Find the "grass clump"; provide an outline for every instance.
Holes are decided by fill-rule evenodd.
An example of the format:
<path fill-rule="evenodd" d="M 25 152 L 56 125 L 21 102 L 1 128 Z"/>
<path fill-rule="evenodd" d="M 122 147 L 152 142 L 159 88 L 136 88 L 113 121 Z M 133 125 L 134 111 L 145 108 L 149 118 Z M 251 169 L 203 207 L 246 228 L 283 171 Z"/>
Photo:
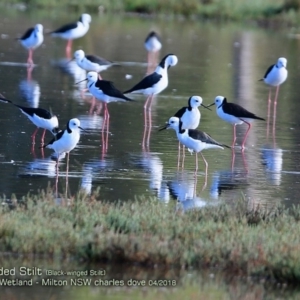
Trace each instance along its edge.
<path fill-rule="evenodd" d="M 243 200 L 230 206 L 225 204 L 184 213 L 175 209 L 172 203 L 166 206 L 155 199 L 138 198 L 131 202 L 110 203 L 96 200 L 96 197 L 89 197 L 79 194 L 72 200 L 62 200 L 59 205 L 50 193 L 42 193 L 39 195 L 26 197 L 19 202 L 15 202 L 13 210 L 4 204 L 0 210 L 0 251 L 31 255 L 35 254 L 56 257 L 75 257 L 89 261 L 131 262 L 149 265 L 169 265 L 181 267 L 214 267 L 246 275 L 269 276 L 278 280 L 295 281 L 300 280 L 300 207 L 287 210 L 281 208 L 265 214 L 257 211 L 246 212 L 247 203 Z"/>

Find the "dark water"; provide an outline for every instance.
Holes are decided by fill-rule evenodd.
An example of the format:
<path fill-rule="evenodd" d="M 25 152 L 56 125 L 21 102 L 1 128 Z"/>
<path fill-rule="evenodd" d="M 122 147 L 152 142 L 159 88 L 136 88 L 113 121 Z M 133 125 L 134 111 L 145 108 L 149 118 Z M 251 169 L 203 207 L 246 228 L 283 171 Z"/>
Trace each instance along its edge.
<path fill-rule="evenodd" d="M 74 85 L 86 76 L 74 63 L 67 64 L 64 50 L 65 41 L 45 36 L 45 42 L 34 54 L 35 67 L 28 80 L 28 71 L 25 65 L 27 53 L 14 38 L 19 36 L 29 27 L 39 22 L 43 24 L 46 32 L 79 16 L 64 15 L 11 12 L 6 14 L 2 11 L 0 26 L 1 30 L 0 51 L 0 92 L 18 104 L 50 109 L 58 116 L 62 128 L 70 118 L 78 117 L 84 130 L 79 145 L 71 152 L 67 188 L 69 195 L 74 195 L 80 188 L 89 193 L 99 189 L 101 199 L 128 201 L 139 195 L 154 196 L 167 203 L 176 199 L 179 206 L 187 209 L 233 201 L 245 196 L 251 209 L 259 207 L 269 209 L 281 203 L 287 206 L 298 203 L 300 172 L 299 149 L 300 137 L 298 133 L 300 104 L 298 97 L 299 67 L 299 41 L 290 37 L 290 30 L 268 30 L 242 24 L 216 24 L 208 22 L 192 22 L 177 20 L 155 20 L 130 17 L 93 15 L 90 31 L 86 36 L 74 42 L 73 50 L 82 49 L 87 53 L 96 54 L 121 64 L 102 73 L 103 79 L 112 80 L 121 91 L 130 88 L 147 73 L 147 54 L 142 43 L 150 30 L 155 29 L 161 34 L 163 42 L 160 58 L 169 53 L 177 54 L 179 63 L 169 70 L 169 87 L 154 99 L 152 107 L 152 130 L 149 146 L 143 149 L 142 140 L 145 133 L 144 120 L 144 96 L 135 96 L 135 103 L 109 103 L 110 121 L 107 149 L 103 147 L 106 137 L 102 132 L 103 112 L 97 113 L 97 106 L 92 112 L 89 94 L 83 100 L 80 91 L 86 84 Z M 272 105 L 268 135 L 267 122 L 261 121 L 253 122 L 244 153 L 239 150 L 212 150 L 203 152 L 209 165 L 207 187 L 204 186 L 204 166 L 199 156 L 200 167 L 196 178 L 194 177 L 195 157 L 187 153 L 184 170 L 177 169 L 177 141 L 174 131 L 157 132 L 158 127 L 164 124 L 180 107 L 185 106 L 190 95 L 200 95 L 204 100 L 204 104 L 212 103 L 216 95 L 225 95 L 230 102 L 238 103 L 262 117 L 267 118 L 268 102 L 268 87 L 257 80 L 262 78 L 268 66 L 275 63 L 279 56 L 287 57 L 289 76 L 287 82 L 281 87 L 275 120 Z M 36 136 L 37 143 L 32 150 L 31 135 L 36 127 L 15 107 L 0 103 L 0 177 L 0 192 L 8 197 L 13 193 L 20 197 L 30 192 L 35 193 L 49 185 L 55 190 L 55 162 L 51 158 L 51 150 L 45 149 L 44 153 L 38 148 L 41 132 Z M 219 119 L 214 111 L 202 110 L 200 128 L 222 143 L 232 144 L 232 126 Z M 59 166 L 58 192 L 64 193 L 66 189 L 66 159 L 61 159 Z M 237 142 L 241 142 L 247 126 L 237 126 L 238 137 Z M 52 139 L 51 134 L 47 131 L 46 140 Z"/>
<path fill-rule="evenodd" d="M 152 108 L 152 129 L 149 147 L 143 149 L 141 144 L 144 133 L 144 96 L 135 96 L 135 103 L 109 103 L 110 123 L 107 150 L 104 146 L 106 135 L 102 134 L 103 112 L 97 113 L 97 107 L 91 111 L 90 95 L 81 98 L 80 91 L 86 84 L 74 84 L 85 77 L 85 73 L 74 63 L 66 64 L 65 41 L 45 36 L 45 42 L 34 54 L 35 67 L 29 81 L 25 65 L 27 53 L 14 38 L 20 36 L 27 27 L 38 22 L 43 23 L 46 32 L 67 21 L 67 17 L 37 17 L 20 13 L 15 16 L 2 18 L 1 25 L 2 41 L 0 45 L 1 59 L 0 71 L 1 93 L 19 104 L 50 109 L 57 114 L 62 128 L 70 118 L 78 117 L 87 132 L 82 134 L 80 143 L 70 156 L 68 190 L 71 195 L 81 188 L 90 193 L 99 188 L 101 198 L 113 201 L 119 199 L 126 201 L 137 195 L 155 195 L 165 202 L 179 199 L 184 207 L 189 205 L 183 200 L 196 198 L 200 205 L 215 204 L 240 198 L 243 193 L 249 200 L 249 207 L 272 207 L 283 201 L 287 206 L 298 203 L 297 193 L 300 171 L 298 155 L 299 135 L 297 84 L 299 78 L 298 41 L 289 37 L 288 30 L 275 31 L 245 26 L 175 21 L 160 21 L 144 20 L 131 17 L 115 18 L 94 15 L 89 34 L 74 43 L 73 50 L 81 48 L 87 53 L 93 53 L 121 64 L 102 73 L 103 78 L 114 81 L 116 86 L 122 90 L 129 88 L 144 76 L 147 70 L 147 55 L 143 45 L 144 38 L 151 29 L 159 30 L 164 44 L 159 57 L 169 53 L 175 53 L 179 59 L 179 64 L 169 70 L 169 87 L 154 100 Z M 289 74 L 287 82 L 281 87 L 275 123 L 273 119 L 273 106 L 271 110 L 269 133 L 267 138 L 267 122 L 259 121 L 254 122 L 244 152 L 227 150 L 212 150 L 203 152 L 209 164 L 208 183 L 203 192 L 204 168 L 201 161 L 196 181 L 193 175 L 195 157 L 187 154 L 184 170 L 177 170 L 177 143 L 174 131 L 157 132 L 158 128 L 179 108 L 186 105 L 189 95 L 201 95 L 207 105 L 218 95 L 224 95 L 231 101 L 240 104 L 262 117 L 267 117 L 267 105 L 268 87 L 258 80 L 264 75 L 266 68 L 281 56 L 287 57 Z M 35 128 L 15 107 L 1 103 L 1 139 L 0 144 L 1 158 L 1 193 L 9 197 L 14 192 L 18 197 L 55 184 L 55 163 L 50 157 L 52 152 L 46 148 L 44 155 L 39 148 L 39 135 L 33 152 L 30 137 Z M 230 144 L 232 139 L 232 127 L 218 118 L 214 111 L 202 110 L 200 129 L 207 132 L 220 142 Z M 60 161 L 58 191 L 65 192 L 65 158 Z M 237 126 L 238 138 L 240 144 L 247 125 Z M 131 75 L 132 79 L 126 79 L 126 75 Z M 47 133 L 46 141 L 52 136 Z"/>

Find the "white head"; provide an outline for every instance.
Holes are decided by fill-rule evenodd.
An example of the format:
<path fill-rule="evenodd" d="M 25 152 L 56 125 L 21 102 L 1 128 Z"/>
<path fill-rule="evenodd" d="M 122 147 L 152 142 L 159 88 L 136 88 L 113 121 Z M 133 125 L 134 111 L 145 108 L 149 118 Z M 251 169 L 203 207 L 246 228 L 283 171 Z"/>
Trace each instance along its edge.
<path fill-rule="evenodd" d="M 38 32 L 42 33 L 43 31 L 43 25 L 41 24 L 36 24 L 34 28 L 36 32 Z"/>
<path fill-rule="evenodd" d="M 80 126 L 80 120 L 76 118 L 74 118 L 70 120 L 69 121 L 67 125 L 68 132 L 69 130 L 71 131 L 75 130 L 82 129 Z"/>
<path fill-rule="evenodd" d="M 223 102 L 226 102 L 226 98 L 223 96 L 217 96 L 215 99 L 214 105 L 215 104 L 217 108 L 220 107 L 221 104 L 222 106 Z"/>
<path fill-rule="evenodd" d="M 172 66 L 175 66 L 177 64 L 178 60 L 177 56 L 172 54 L 169 54 L 165 56 L 161 61 L 159 65 L 161 68 L 165 69 L 165 68 L 167 69 Z"/>
<path fill-rule="evenodd" d="M 74 52 L 74 57 L 76 60 L 80 60 L 84 58 L 85 56 L 85 54 L 83 50 L 78 50 Z"/>
<path fill-rule="evenodd" d="M 91 16 L 88 14 L 82 14 L 80 18 L 80 21 L 85 24 L 89 24 L 91 21 Z"/>
<path fill-rule="evenodd" d="M 87 77 L 88 82 L 97 82 L 98 78 L 98 73 L 96 72 L 90 71 L 92 72 L 88 72 Z"/>
<path fill-rule="evenodd" d="M 285 69 L 287 65 L 287 59 L 283 57 L 280 57 L 277 62 L 277 64 L 276 64 L 278 68 L 284 67 Z"/>
<path fill-rule="evenodd" d="M 191 97 L 190 97 L 188 101 L 188 105 L 193 108 L 200 107 L 198 106 L 202 105 L 203 100 L 202 97 L 198 96 L 193 96 Z"/>
<path fill-rule="evenodd" d="M 175 117 L 171 117 L 166 125 L 166 129 L 173 128 L 171 129 L 178 130 L 179 128 L 180 121 L 179 118 Z"/>

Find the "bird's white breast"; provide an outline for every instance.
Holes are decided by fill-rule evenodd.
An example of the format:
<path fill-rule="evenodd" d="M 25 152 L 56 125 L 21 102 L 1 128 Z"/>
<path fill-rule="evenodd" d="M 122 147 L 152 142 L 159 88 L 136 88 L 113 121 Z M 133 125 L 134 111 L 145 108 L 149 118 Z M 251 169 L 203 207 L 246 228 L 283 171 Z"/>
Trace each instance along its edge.
<path fill-rule="evenodd" d="M 223 120 L 229 123 L 234 125 L 235 124 L 241 124 L 244 122 L 241 119 L 229 114 L 225 113 L 224 112 L 222 108 L 222 107 L 218 108 L 216 110 L 217 115 Z"/>
<path fill-rule="evenodd" d="M 287 79 L 288 73 L 287 69 L 283 67 L 280 68 L 274 67 L 273 68 L 271 71 L 264 80 L 265 83 L 272 86 L 276 86 L 280 85 Z"/>

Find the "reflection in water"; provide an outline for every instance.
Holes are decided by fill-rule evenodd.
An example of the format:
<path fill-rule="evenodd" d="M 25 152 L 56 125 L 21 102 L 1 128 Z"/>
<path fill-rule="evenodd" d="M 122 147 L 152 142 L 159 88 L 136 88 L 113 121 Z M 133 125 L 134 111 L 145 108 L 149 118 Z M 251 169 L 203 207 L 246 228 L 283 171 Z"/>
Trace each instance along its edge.
<path fill-rule="evenodd" d="M 52 61 L 52 65 L 59 68 L 62 72 L 69 75 L 73 77 L 74 81 L 74 83 L 78 88 L 79 89 L 72 88 L 73 98 L 77 100 L 80 104 L 83 104 L 82 99 L 83 101 L 83 99 L 81 91 L 86 89 L 86 83 L 87 82 L 83 81 L 86 77 L 86 71 L 81 68 L 77 65 L 76 61 L 65 58 L 61 58 L 61 59 L 54 61 Z"/>
<path fill-rule="evenodd" d="M 22 80 L 19 85 L 19 88 L 22 96 L 26 101 L 30 107 L 34 108 L 38 108 L 39 104 L 40 94 L 40 87 L 37 81 L 33 80 L 27 81 L 29 80 Z"/>
<path fill-rule="evenodd" d="M 186 211 L 191 209 L 200 208 L 204 207 L 208 205 L 218 205 L 218 202 L 208 200 L 200 197 L 198 193 L 202 192 L 206 185 L 204 184 L 200 192 L 197 191 L 197 185 L 198 177 L 194 175 L 194 173 L 184 171 L 180 171 L 175 173 L 173 179 L 168 182 L 168 186 L 170 191 L 171 196 L 178 201 L 177 208 Z"/>
<path fill-rule="evenodd" d="M 56 158 L 55 158 L 51 155 L 50 157 L 42 159 L 43 158 L 35 158 L 33 161 L 29 162 L 20 168 L 18 175 L 22 177 L 27 176 L 35 176 L 33 177 L 45 176 L 51 178 L 57 177 L 56 176 Z M 64 156 L 61 156 L 59 158 L 60 161 Z"/>
<path fill-rule="evenodd" d="M 247 175 L 248 174 L 243 171 L 239 170 L 230 171 L 232 170 L 226 170 L 222 171 L 214 172 L 213 179 L 210 190 L 210 194 L 213 198 L 217 198 L 225 191 L 235 191 L 239 193 L 240 195 L 240 191 L 244 188 L 249 185 Z"/>
<path fill-rule="evenodd" d="M 149 74 L 153 72 L 158 62 L 159 54 L 159 52 L 162 47 L 161 39 L 159 35 L 154 31 L 151 31 L 146 38 L 144 44 L 148 54 L 147 59 L 147 70 L 146 74 Z"/>
<path fill-rule="evenodd" d="M 166 183 L 163 179 L 163 165 L 162 161 L 156 153 L 147 151 L 142 151 L 141 155 L 132 155 L 131 159 L 132 163 L 142 168 L 144 173 L 146 173 L 149 180 L 149 187 L 151 191 L 155 192 L 155 194 L 161 201 L 165 202 L 169 202 L 170 196 L 169 198 L 169 193 L 168 188 Z"/>
<path fill-rule="evenodd" d="M 273 146 L 267 145 L 266 146 L 262 148 L 261 152 L 262 160 L 262 164 L 265 166 L 266 176 L 267 179 L 270 184 L 279 186 L 281 182 L 281 175 L 283 159 L 282 157 L 283 155 L 283 150 L 279 148 L 273 148 Z"/>

